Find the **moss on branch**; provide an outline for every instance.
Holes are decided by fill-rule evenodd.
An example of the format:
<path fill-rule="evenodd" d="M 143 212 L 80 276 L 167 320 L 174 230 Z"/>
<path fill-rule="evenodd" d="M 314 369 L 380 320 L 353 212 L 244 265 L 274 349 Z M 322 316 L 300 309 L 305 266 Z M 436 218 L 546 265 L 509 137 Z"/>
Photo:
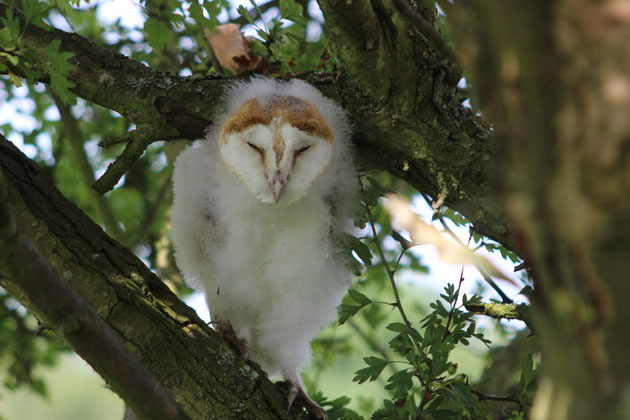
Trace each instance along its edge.
<path fill-rule="evenodd" d="M 0 199 L 7 204 L 20 227 L 21 235 L 34 245 L 49 267 L 62 276 L 64 281 L 98 314 L 165 389 L 188 416 L 195 419 L 268 420 L 285 418 L 286 396 L 280 389 L 272 384 L 256 364 L 243 362 L 233 349 L 221 339 L 187 306 L 182 302 L 132 253 L 109 237 L 79 209 L 61 195 L 34 163 L 24 156 L 17 148 L 0 136 L 0 163 L 7 186 L 8 196 L 0 190 Z M 77 333 L 64 319 L 48 315 L 60 305 L 56 299 L 30 299 L 28 290 L 11 275 L 0 278 L 0 285 L 24 305 L 48 327 L 63 336 Z M 0 236 L 17 230 L 5 210 L 0 205 Z M 110 385 L 124 399 L 128 399 L 130 390 L 111 379 Z M 8 254 L 4 253 L 0 261 L 0 270 L 11 274 L 6 261 Z M 307 420 L 307 414 L 294 409 L 291 414 L 296 420 Z M 107 379 L 100 365 L 96 362 L 93 367 Z"/>
<path fill-rule="evenodd" d="M 453 81 L 453 70 L 431 48 L 422 34 L 399 12 L 390 0 L 344 2 L 333 0 L 321 0 L 320 5 L 336 42 L 343 68 L 333 77 L 311 74 L 299 76 L 312 82 L 325 94 L 341 103 L 350 113 L 354 124 L 358 163 L 365 170 L 382 169 L 410 183 L 420 191 L 433 197 L 446 195 L 446 204 L 465 215 L 473 224 L 475 230 L 515 250 L 510 234 L 509 224 L 501 208 L 490 194 L 491 165 L 496 147 L 488 131 L 471 112 L 458 101 Z M 157 71 L 75 34 L 27 25 L 23 32 L 24 46 L 34 51 L 42 50 L 53 40 L 61 40 L 60 50 L 74 53 L 70 60 L 76 67 L 72 74 L 73 92 L 86 100 L 116 111 L 140 127 L 165 127 L 151 140 L 166 140 L 176 138 L 198 139 L 221 107 L 220 97 L 229 80 L 215 77 L 200 78 L 182 77 Z M 104 192 L 117 177 L 113 177 L 98 188 Z M 9 7 L 0 2 L 0 16 Z M 124 159 L 137 157 L 131 150 Z M 124 170 L 130 165 L 118 163 L 119 169 Z"/>

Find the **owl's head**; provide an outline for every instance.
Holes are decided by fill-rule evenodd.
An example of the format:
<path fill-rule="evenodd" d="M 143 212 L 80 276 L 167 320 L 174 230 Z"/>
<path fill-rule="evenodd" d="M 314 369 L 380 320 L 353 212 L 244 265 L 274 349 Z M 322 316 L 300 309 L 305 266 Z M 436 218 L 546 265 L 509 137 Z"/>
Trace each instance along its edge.
<path fill-rule="evenodd" d="M 326 169 L 332 159 L 334 146 L 334 136 L 333 131 L 316 108 L 306 101 L 295 96 L 272 94 L 247 100 L 226 120 L 221 129 L 219 140 L 219 148 L 222 159 L 230 170 L 240 178 L 246 188 L 261 202 L 288 205 L 305 196 L 315 181 Z"/>

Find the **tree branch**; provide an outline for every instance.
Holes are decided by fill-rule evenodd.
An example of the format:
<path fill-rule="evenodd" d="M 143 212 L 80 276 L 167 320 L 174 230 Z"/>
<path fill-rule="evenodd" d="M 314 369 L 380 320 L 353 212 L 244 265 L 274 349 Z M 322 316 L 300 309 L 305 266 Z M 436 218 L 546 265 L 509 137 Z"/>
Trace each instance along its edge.
<path fill-rule="evenodd" d="M 514 319 L 523 321 L 531 328 L 531 324 L 530 305 L 526 304 L 507 303 L 482 303 L 480 304 L 469 304 L 465 305 L 466 310 L 476 313 L 499 319 L 507 319 L 509 320 Z"/>
<path fill-rule="evenodd" d="M 473 223 L 475 230 L 515 250 L 510 234 L 510 228 L 502 209 L 490 195 L 490 164 L 497 148 L 488 131 L 471 112 L 458 102 L 452 82 L 453 72 L 426 44 L 415 28 L 394 9 L 387 9 L 377 1 L 374 7 L 366 0 L 358 0 L 351 3 L 321 0 L 320 4 L 329 27 L 336 41 L 343 67 L 335 79 L 319 74 L 307 74 L 301 76 L 348 110 L 354 123 L 358 164 L 365 169 L 384 169 L 432 197 L 446 195 L 446 204 L 463 214 Z M 40 51 L 54 39 L 62 40 L 60 50 L 74 52 L 70 60 L 76 67 L 71 79 L 76 85 L 72 92 L 87 100 L 118 112 L 140 127 L 164 127 L 163 131 L 155 130 L 152 140 L 182 138 L 193 139 L 202 137 L 204 130 L 214 119 L 214 115 L 221 110 L 221 95 L 229 80 L 215 77 L 198 78 L 182 77 L 157 71 L 93 43 L 80 36 L 54 29 L 47 30 L 29 25 L 24 29 L 23 44 L 29 49 Z M 100 190 L 105 190 L 122 175 L 117 171 L 110 181 L 101 183 Z M 4 15 L 8 6 L 0 2 L 0 15 Z M 117 165 L 123 171 L 130 165 L 126 163 Z M 130 153 L 131 162 L 138 153 Z"/>
<path fill-rule="evenodd" d="M 20 231 L 9 207 L 9 199 L 1 165 L 0 167 L 0 243 L 4 248 L 1 257 L 2 265 L 7 277 L 3 282 L 13 283 L 20 288 L 30 303 L 37 306 L 50 325 L 55 325 L 57 333 L 83 358 L 94 367 L 113 388 L 118 390 L 135 412 L 147 419 L 158 419 L 186 420 L 190 418 L 182 411 L 152 374 L 125 348 L 109 326 L 96 314 L 88 304 L 59 274 L 44 258 L 30 239 Z"/>
<path fill-rule="evenodd" d="M 454 64 L 458 64 L 458 60 L 456 54 L 448 44 L 444 38 L 423 15 L 414 9 L 404 0 L 392 0 L 393 2 L 400 11 L 412 20 L 415 24 L 430 42 L 433 48 L 445 58 L 451 60 Z"/>
<path fill-rule="evenodd" d="M 50 272 L 61 273 L 69 289 L 74 289 L 116 334 L 126 347 L 148 370 L 188 416 L 195 419 L 284 419 L 286 408 L 286 395 L 271 383 L 256 364 L 243 362 L 237 353 L 187 307 L 135 256 L 108 236 L 82 212 L 59 193 L 34 162 L 30 161 L 9 142 L 0 137 L 0 161 L 8 191 L 8 197 L 0 197 L 8 206 L 23 231 L 22 236 L 30 241 L 41 255 Z M 41 299 L 12 274 L 23 268 L 14 266 L 24 258 L 12 258 L 4 246 L 0 258 L 0 270 L 10 275 L 0 279 L 0 284 L 51 329 L 65 337 L 76 334 L 82 340 L 86 330 L 101 330 L 101 325 L 79 324 L 80 315 L 67 307 L 59 315 L 58 302 L 38 281 L 42 276 L 38 271 L 28 279 L 36 282 L 34 291 L 44 295 Z M 139 380 L 132 378 L 112 378 L 96 360 L 93 366 L 122 398 L 131 403 L 135 398 L 125 381 Z M 16 225 L 9 216 L 7 205 L 0 207 L 0 232 L 17 232 Z M 305 420 L 308 414 L 292 409 L 293 418 Z M 153 419 L 164 418 L 164 414 L 145 416 Z M 82 354 L 81 343 L 76 343 L 76 350 Z M 116 375 L 125 376 L 128 372 L 118 370 Z M 60 288 L 62 294 L 72 293 Z M 8 245 L 15 241 L 5 240 Z"/>

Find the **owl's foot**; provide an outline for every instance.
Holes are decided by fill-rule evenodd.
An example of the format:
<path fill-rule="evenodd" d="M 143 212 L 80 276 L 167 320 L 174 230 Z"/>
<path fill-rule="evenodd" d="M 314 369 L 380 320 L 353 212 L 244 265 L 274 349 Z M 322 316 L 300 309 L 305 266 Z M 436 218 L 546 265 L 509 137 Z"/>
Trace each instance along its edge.
<path fill-rule="evenodd" d="M 235 347 L 238 351 L 241 358 L 245 361 L 249 361 L 249 343 L 244 339 L 239 338 L 236 334 L 229 320 L 214 320 L 210 322 L 214 327 L 215 330 L 227 341 Z"/>
<path fill-rule="evenodd" d="M 327 420 L 327 415 L 326 410 L 310 398 L 303 389 L 300 383 L 292 380 L 288 380 L 278 383 L 288 390 L 287 391 L 288 406 L 286 414 L 288 416 L 295 400 L 298 399 L 303 402 L 306 409 L 310 414 L 321 420 Z"/>

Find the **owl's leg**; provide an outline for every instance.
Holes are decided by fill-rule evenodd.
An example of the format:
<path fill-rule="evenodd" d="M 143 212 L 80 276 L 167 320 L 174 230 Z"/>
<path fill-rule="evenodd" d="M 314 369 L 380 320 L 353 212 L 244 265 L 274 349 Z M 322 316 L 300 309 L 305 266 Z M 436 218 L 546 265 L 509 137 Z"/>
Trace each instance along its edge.
<path fill-rule="evenodd" d="M 324 409 L 307 395 L 302 386 L 301 382 L 298 378 L 297 374 L 292 374 L 282 384 L 283 387 L 287 388 L 288 396 L 288 403 L 287 414 L 288 416 L 296 398 L 302 401 L 309 413 L 322 420 L 327 420 L 327 414 L 325 409 Z"/>
<path fill-rule="evenodd" d="M 245 361 L 249 360 L 249 353 L 250 347 L 248 341 L 244 338 L 239 338 L 235 332 L 229 320 L 213 320 L 210 322 L 214 327 L 214 328 L 223 338 L 234 346 L 238 351 L 241 358 Z"/>

